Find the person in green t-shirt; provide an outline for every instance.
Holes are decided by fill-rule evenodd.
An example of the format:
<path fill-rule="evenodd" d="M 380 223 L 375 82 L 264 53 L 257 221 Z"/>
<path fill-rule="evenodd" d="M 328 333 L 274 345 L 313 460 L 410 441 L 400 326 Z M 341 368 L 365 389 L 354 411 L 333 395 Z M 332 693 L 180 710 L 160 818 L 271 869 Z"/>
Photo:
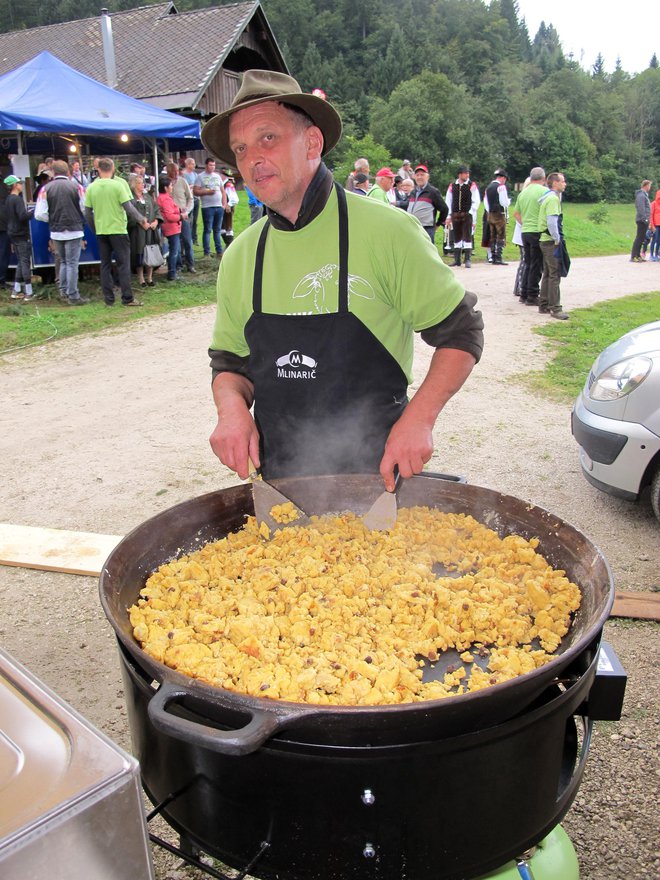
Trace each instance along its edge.
<path fill-rule="evenodd" d="M 213 395 L 219 419 L 209 441 L 217 457 L 245 480 L 252 460 L 267 478 L 290 475 L 380 472 L 388 490 L 394 489 L 396 467 L 403 479 L 420 472 L 433 453 L 433 428 L 440 411 L 466 379 L 482 353 L 483 323 L 473 294 L 465 293 L 416 219 L 404 211 L 384 210 L 371 199 L 344 192 L 321 161 L 341 137 L 341 121 L 333 106 L 318 96 L 303 93 L 295 80 L 286 74 L 262 70 L 247 70 L 231 107 L 208 122 L 201 135 L 206 148 L 222 162 L 237 167 L 245 182 L 267 208 L 267 215 L 238 236 L 219 265 L 216 321 L 210 348 Z M 407 398 L 415 331 L 435 349 L 426 377 L 409 403 Z"/>
<path fill-rule="evenodd" d="M 539 199 L 547 190 L 545 183 L 545 170 L 539 166 L 530 170 L 530 184 L 519 193 L 515 206 L 514 216 L 522 228 L 523 254 L 523 266 L 520 281 L 520 302 L 527 305 L 539 305 L 539 287 L 543 266 L 542 254 L 539 243 L 540 239 L 539 216 Z"/>
<path fill-rule="evenodd" d="M 547 176 L 548 190 L 540 197 L 539 204 L 540 245 L 543 261 L 543 272 L 540 289 L 539 312 L 549 314 L 556 319 L 565 320 L 570 316 L 562 309 L 560 300 L 561 262 L 559 249 L 562 245 L 563 234 L 562 221 L 562 195 L 566 187 L 565 176 L 559 172 L 553 172 Z"/>
<path fill-rule="evenodd" d="M 130 242 L 127 232 L 128 215 L 139 225 L 145 229 L 149 226 L 145 217 L 138 212 L 132 203 L 133 195 L 126 181 L 121 178 L 114 178 L 115 167 L 113 160 L 106 157 L 98 158 L 98 169 L 99 175 L 87 188 L 85 196 L 85 217 L 89 226 L 95 231 L 100 255 L 100 277 L 105 303 L 108 307 L 114 305 L 115 297 L 113 288 L 112 259 L 114 255 L 121 292 L 121 303 L 126 306 L 141 306 L 142 302 L 135 300 L 131 287 Z"/>

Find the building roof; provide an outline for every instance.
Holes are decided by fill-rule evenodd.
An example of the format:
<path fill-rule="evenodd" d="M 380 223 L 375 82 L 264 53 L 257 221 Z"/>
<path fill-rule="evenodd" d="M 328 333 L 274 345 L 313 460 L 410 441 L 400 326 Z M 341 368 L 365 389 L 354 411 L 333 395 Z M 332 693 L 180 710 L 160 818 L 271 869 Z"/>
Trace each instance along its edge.
<path fill-rule="evenodd" d="M 207 88 L 242 33 L 256 14 L 266 20 L 258 0 L 179 13 L 172 1 L 115 13 L 110 16 L 115 53 L 117 79 L 115 86 L 119 91 L 166 109 L 185 108 L 196 109 Z M 0 76 L 17 67 L 45 49 L 77 70 L 103 83 L 107 82 L 103 45 L 101 16 L 0 34 Z M 281 58 L 280 50 L 271 35 L 272 44 Z"/>

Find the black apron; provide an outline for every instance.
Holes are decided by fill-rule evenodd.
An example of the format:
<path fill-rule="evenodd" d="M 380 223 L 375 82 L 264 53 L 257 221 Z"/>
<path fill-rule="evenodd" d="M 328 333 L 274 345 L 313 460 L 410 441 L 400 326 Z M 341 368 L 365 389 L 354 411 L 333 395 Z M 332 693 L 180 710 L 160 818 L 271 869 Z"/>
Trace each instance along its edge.
<path fill-rule="evenodd" d="M 263 475 L 268 479 L 280 476 L 378 472 L 389 430 L 400 416 L 407 402 L 407 379 L 401 367 L 383 345 L 349 309 L 348 272 L 348 214 L 344 190 L 335 183 L 339 212 L 339 299 L 337 313 L 314 315 L 275 315 L 262 313 L 262 282 L 265 248 L 270 224 L 267 219 L 258 244 L 253 289 L 253 313 L 246 324 L 245 335 L 250 351 L 248 371 L 254 385 L 255 419 L 261 438 L 260 455 Z"/>

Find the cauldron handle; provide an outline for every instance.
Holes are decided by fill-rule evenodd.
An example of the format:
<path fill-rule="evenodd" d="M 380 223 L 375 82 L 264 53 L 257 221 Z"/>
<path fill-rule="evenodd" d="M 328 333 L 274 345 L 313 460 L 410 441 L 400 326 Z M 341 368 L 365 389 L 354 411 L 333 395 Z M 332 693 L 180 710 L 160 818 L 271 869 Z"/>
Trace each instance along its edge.
<path fill-rule="evenodd" d="M 164 682 L 148 703 L 148 714 L 153 725 L 161 732 L 199 747 L 223 754 L 239 756 L 249 754 L 257 750 L 281 727 L 285 720 L 275 713 L 261 711 L 254 709 L 246 710 L 251 716 L 249 722 L 243 727 L 237 730 L 223 730 L 200 723 L 172 714 L 168 711 L 169 707 L 191 697 L 190 691 L 171 682 Z"/>

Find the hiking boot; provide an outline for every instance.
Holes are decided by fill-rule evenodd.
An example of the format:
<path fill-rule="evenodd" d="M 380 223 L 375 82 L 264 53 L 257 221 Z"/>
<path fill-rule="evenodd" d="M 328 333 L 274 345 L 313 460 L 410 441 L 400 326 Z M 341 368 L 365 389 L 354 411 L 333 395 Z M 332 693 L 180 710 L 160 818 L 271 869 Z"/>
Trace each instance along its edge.
<path fill-rule="evenodd" d="M 560 310 L 556 311 L 551 311 L 550 316 L 556 319 L 563 320 L 568 320 L 570 315 Z"/>
<path fill-rule="evenodd" d="M 471 268 L 472 265 L 470 257 L 466 257 L 464 263 L 465 268 L 467 269 Z"/>

